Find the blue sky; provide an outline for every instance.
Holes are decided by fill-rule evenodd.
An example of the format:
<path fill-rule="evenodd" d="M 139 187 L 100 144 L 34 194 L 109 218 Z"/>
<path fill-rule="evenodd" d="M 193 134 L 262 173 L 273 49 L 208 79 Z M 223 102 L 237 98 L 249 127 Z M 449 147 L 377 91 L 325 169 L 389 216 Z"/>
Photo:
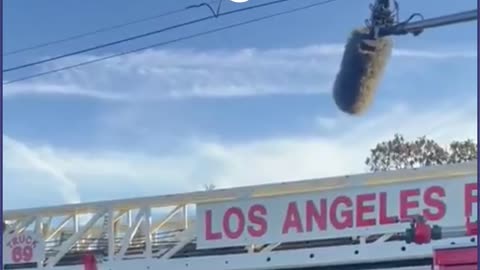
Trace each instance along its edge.
<path fill-rule="evenodd" d="M 419 37 L 405 36 L 395 38 L 395 50 L 371 109 L 363 117 L 352 117 L 342 114 L 335 108 L 331 96 L 331 85 L 338 68 L 344 42 L 353 28 L 360 26 L 368 15 L 368 0 L 340 0 L 327 5 L 148 51 L 4 87 L 4 207 L 19 208 L 76 202 L 162 194 L 200 189 L 206 182 L 225 187 L 363 172 L 363 161 L 372 146 L 398 132 L 410 138 L 427 135 L 445 144 L 454 139 L 476 138 L 477 56 L 476 49 L 477 31 L 475 22 L 427 31 Z M 140 4 L 125 0 L 85 1 L 47 1 L 16 0 L 4 2 L 4 53 L 13 50 L 180 8 L 201 1 L 145 0 Z M 296 0 L 288 3 L 214 20 L 136 41 L 16 72 L 6 74 L 6 80 L 130 48 L 138 47 L 314 2 L 310 0 Z M 206 15 L 208 10 L 198 9 L 83 39 L 4 58 L 5 68 L 163 27 Z M 428 17 L 476 8 L 476 1 L 455 1 L 455 7 L 447 0 L 400 1 L 402 19 L 417 11 Z M 233 9 L 245 5 L 225 2 L 224 9 Z M 250 0 L 251 5 L 268 0 Z"/>

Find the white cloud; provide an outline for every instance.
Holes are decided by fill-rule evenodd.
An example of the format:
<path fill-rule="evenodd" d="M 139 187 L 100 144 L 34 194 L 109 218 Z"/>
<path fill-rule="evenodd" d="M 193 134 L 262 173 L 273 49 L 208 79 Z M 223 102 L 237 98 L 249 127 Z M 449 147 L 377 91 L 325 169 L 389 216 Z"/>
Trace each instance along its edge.
<path fill-rule="evenodd" d="M 81 196 L 85 200 L 93 200 L 164 194 L 168 193 L 201 189 L 204 184 L 211 183 L 219 187 L 227 187 L 339 175 L 362 172 L 366 169 L 363 162 L 370 149 L 379 141 L 391 138 L 394 133 L 399 132 L 410 138 L 426 135 L 444 144 L 453 139 L 476 138 L 476 105 L 474 101 L 459 106 L 452 102 L 447 104 L 438 104 L 434 107 L 420 110 L 410 108 L 404 104 L 400 104 L 381 114 L 365 118 L 357 117 L 353 118 L 345 117 L 330 120 L 336 123 L 330 127 L 336 132 L 331 135 L 303 136 L 276 138 L 265 138 L 255 141 L 232 144 L 223 144 L 218 142 L 198 139 L 190 142 L 179 152 L 167 155 L 136 152 L 105 152 L 101 150 L 88 152 L 77 149 L 61 149 L 46 145 L 28 146 L 5 136 L 5 172 L 28 171 L 32 180 L 36 178 L 38 170 L 48 172 L 53 180 L 46 182 L 44 188 L 59 191 L 51 199 L 57 196 L 65 201 Z M 16 207 L 14 195 L 17 190 L 33 193 L 42 193 L 40 189 L 33 190 L 28 183 L 19 182 L 4 193 L 9 203 L 8 208 Z M 32 198 L 31 204 L 39 203 Z M 17 179 L 7 179 L 13 183 Z"/>
<path fill-rule="evenodd" d="M 322 128 L 329 130 L 333 129 L 337 125 L 338 119 L 331 117 L 320 116 L 316 118 L 316 123 Z"/>
<path fill-rule="evenodd" d="M 126 96 L 118 93 L 110 93 L 106 91 L 101 91 L 88 89 L 73 85 L 66 85 L 51 83 L 30 83 L 28 84 L 22 83 L 18 84 L 13 84 L 5 88 L 4 93 L 4 97 L 7 98 L 12 96 L 29 94 L 32 95 L 43 95 L 47 94 L 52 95 L 68 95 L 81 96 L 91 98 L 107 100 L 123 100 L 127 98 Z"/>
<path fill-rule="evenodd" d="M 455 96 L 445 104 L 439 104 L 440 100 L 434 100 L 435 105 L 413 108 L 399 101 L 401 95 L 395 95 L 395 106 L 383 103 L 366 116 L 354 117 L 343 115 L 318 115 L 311 125 L 318 125 L 319 133 L 315 136 L 297 136 L 268 138 L 259 138 L 255 141 L 236 143 L 223 143 L 202 137 L 179 146 L 182 151 L 169 154 L 157 154 L 142 152 L 126 152 L 86 151 L 79 149 L 61 149 L 54 145 L 34 145 L 4 135 L 4 172 L 6 187 L 4 197 L 5 207 L 12 208 L 43 204 L 59 203 L 161 194 L 198 189 L 207 183 L 225 187 L 347 174 L 365 171 L 363 161 L 370 148 L 379 141 L 389 139 L 394 133 L 399 132 L 410 138 L 426 134 L 444 144 L 453 139 L 477 138 L 476 100 L 464 100 Z M 159 99 L 179 99 L 197 97 L 229 97 L 265 95 L 329 93 L 343 50 L 342 43 L 307 47 L 264 50 L 248 49 L 233 51 L 154 50 L 104 62 L 33 81 L 9 85 L 4 88 L 4 96 L 10 98 L 21 95 L 69 95 L 118 102 Z M 400 75 L 404 70 L 417 75 L 442 61 L 468 59 L 476 62 L 476 52 L 465 50 L 446 50 L 434 49 L 427 51 L 398 48 L 393 55 L 395 59 L 390 67 L 396 77 L 385 88 L 408 90 L 402 86 L 405 77 L 418 88 L 417 77 Z M 111 127 L 122 126 L 132 135 L 131 139 L 147 150 L 155 142 L 143 140 L 142 134 L 151 132 L 135 124 L 144 114 L 137 115 L 124 105 L 121 111 L 104 123 L 108 128 L 107 137 L 114 132 Z M 457 88 L 462 80 L 455 78 L 448 81 Z M 82 61 L 89 57 L 72 57 L 71 62 Z M 106 115 L 95 115 L 100 119 Z M 409 91 L 419 91 L 413 87 Z"/>
<path fill-rule="evenodd" d="M 28 199 L 30 193 L 32 194 L 41 192 L 42 191 L 29 188 L 39 184 L 45 187 L 55 189 L 64 202 L 69 203 L 75 203 L 80 202 L 80 196 L 75 181 L 71 178 L 59 167 L 49 161 L 44 155 L 40 149 L 32 148 L 23 143 L 13 139 L 3 134 L 3 145 L 4 159 L 3 164 L 4 168 L 7 173 L 18 170 L 28 174 L 29 179 L 22 179 L 27 186 L 5 193 L 6 197 L 18 197 L 27 196 L 21 199 Z M 6 185 L 16 185 L 15 181 L 21 182 L 18 179 L 5 178 L 4 180 Z"/>
<path fill-rule="evenodd" d="M 456 59 L 477 59 L 477 52 L 473 50 L 450 50 L 446 51 L 432 50 L 421 50 L 403 49 L 399 49 L 394 51 L 393 55 L 400 57 L 405 57 L 425 59 L 437 59 L 441 60 Z"/>
<path fill-rule="evenodd" d="M 328 93 L 338 68 L 344 44 L 325 44 L 304 47 L 266 50 L 248 49 L 233 51 L 220 50 L 214 51 L 174 50 L 152 50 L 117 58 L 80 68 L 63 72 L 31 81 L 17 83 L 4 86 L 4 97 L 11 97 L 30 94 L 67 95 L 80 96 L 110 101 L 126 101 L 160 99 L 168 98 L 172 99 L 199 97 L 231 97 L 261 95 L 301 94 Z M 443 49 L 419 50 L 397 48 L 392 57 L 428 62 L 450 59 L 467 59 L 476 60 L 476 50 L 447 50 Z M 78 56 L 57 63 L 45 69 L 54 68 L 91 59 L 95 56 Z"/>

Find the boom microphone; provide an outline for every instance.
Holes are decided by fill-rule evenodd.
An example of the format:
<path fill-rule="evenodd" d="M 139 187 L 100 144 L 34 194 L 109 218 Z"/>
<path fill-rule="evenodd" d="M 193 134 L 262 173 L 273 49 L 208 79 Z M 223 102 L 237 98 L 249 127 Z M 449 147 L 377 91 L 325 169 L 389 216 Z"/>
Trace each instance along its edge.
<path fill-rule="evenodd" d="M 366 111 L 372 102 L 377 88 L 391 54 L 393 45 L 392 40 L 387 37 L 382 37 L 372 40 L 368 28 L 361 28 L 353 31 L 350 38 L 346 44 L 339 72 L 334 83 L 333 90 L 333 94 L 335 102 L 339 109 L 346 113 L 354 115 L 358 115 Z"/>

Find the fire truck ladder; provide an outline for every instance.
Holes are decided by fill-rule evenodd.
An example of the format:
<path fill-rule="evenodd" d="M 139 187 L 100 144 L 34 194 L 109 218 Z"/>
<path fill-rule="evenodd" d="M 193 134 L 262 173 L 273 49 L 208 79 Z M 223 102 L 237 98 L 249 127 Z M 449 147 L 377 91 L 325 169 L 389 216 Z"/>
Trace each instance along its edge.
<path fill-rule="evenodd" d="M 465 220 L 450 222 L 448 227 L 436 226 L 434 222 L 425 221 L 421 216 L 415 216 L 398 225 L 398 230 L 387 233 L 380 233 L 374 230 L 367 234 L 360 235 L 336 234 L 325 237 L 276 242 L 206 248 L 199 245 L 201 232 L 196 222 L 195 211 L 203 204 L 267 199 L 299 196 L 303 194 L 326 194 L 333 191 L 345 192 L 367 187 L 394 188 L 406 185 L 422 185 L 427 182 L 442 185 L 443 181 L 463 181 L 463 179 L 477 180 L 477 162 L 439 166 L 411 170 L 402 170 L 272 184 L 171 195 L 40 208 L 4 211 L 4 217 L 9 229 L 4 231 L 4 244 L 13 235 L 27 231 L 37 231 L 45 244 L 45 251 L 40 261 L 21 264 L 5 264 L 2 269 L 43 269 L 74 270 L 87 269 L 110 270 L 152 270 L 156 269 L 213 270 L 295 269 L 410 269 L 467 270 L 478 264 L 471 254 L 459 262 L 448 261 L 449 256 L 445 252 L 453 253 L 461 249 L 477 250 L 476 222 Z M 86 255 L 95 257 L 96 268 L 86 268 Z"/>

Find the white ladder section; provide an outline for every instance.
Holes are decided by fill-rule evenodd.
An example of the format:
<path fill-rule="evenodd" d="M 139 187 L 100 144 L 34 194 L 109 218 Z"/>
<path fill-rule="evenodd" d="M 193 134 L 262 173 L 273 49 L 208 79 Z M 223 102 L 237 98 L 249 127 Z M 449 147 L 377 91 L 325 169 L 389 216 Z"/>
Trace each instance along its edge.
<path fill-rule="evenodd" d="M 4 230 L 4 257 L 7 263 L 2 269 L 102 270 L 195 269 L 194 270 L 331 269 L 322 267 L 334 266 L 335 269 L 431 269 L 434 246 L 477 245 L 477 236 L 467 231 L 466 219 L 476 220 L 476 201 L 477 162 L 124 200 L 74 204 L 53 207 L 4 211 L 4 220 L 8 227 Z M 440 236 L 431 236 L 432 240 L 422 244 L 411 243 L 407 230 L 411 224 L 402 218 L 403 212 L 414 218 L 417 214 L 426 217 L 428 226 L 438 225 L 441 231 Z M 352 198 L 353 210 L 346 212 L 348 202 L 329 216 L 321 211 L 333 211 L 333 204 L 339 197 Z M 295 202 L 304 227 L 297 227 L 291 219 L 291 202 Z M 27 243 L 14 242 L 23 236 L 34 235 L 37 245 L 25 254 Z M 357 205 L 364 194 L 377 194 L 368 213 L 368 202 L 362 210 Z M 93 255 L 97 261 L 96 268 L 85 267 L 85 255 Z M 339 221 L 347 213 L 352 214 L 352 223 L 341 229 Z M 310 202 L 319 202 L 316 214 L 301 209 Z M 246 213 L 259 204 L 266 211 L 262 217 L 262 211 L 252 213 L 257 219 Z M 232 215 L 238 218 L 225 222 L 227 209 L 237 209 Z M 405 210 L 402 201 L 408 192 L 418 190 L 421 193 L 412 195 L 405 201 Z M 234 213 L 245 213 L 244 230 L 241 230 L 241 217 Z M 388 223 L 388 218 L 396 218 L 396 221 Z M 360 210 L 367 214 L 359 218 Z M 375 219 L 384 215 L 383 222 Z M 321 208 L 323 198 L 327 206 Z M 16 245 L 22 248 L 14 251 Z"/>

